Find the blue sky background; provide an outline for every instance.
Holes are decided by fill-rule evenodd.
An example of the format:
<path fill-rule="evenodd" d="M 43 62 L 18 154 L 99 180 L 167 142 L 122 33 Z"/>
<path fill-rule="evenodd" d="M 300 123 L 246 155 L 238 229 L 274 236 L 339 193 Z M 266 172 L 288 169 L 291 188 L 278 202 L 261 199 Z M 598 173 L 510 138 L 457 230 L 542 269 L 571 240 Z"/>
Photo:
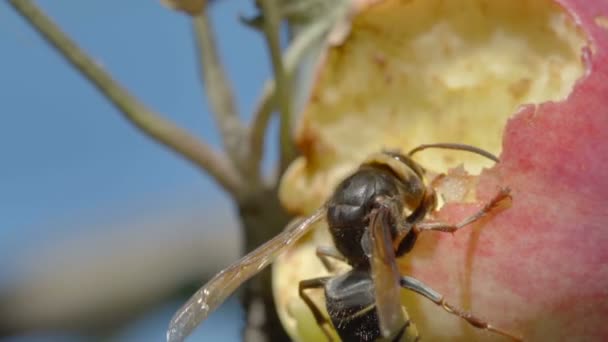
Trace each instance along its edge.
<path fill-rule="evenodd" d="M 19 281 L 18 258 L 46 245 L 83 233 L 82 229 L 103 229 L 103 223 L 152 208 L 163 210 L 189 205 L 194 209 L 230 207 L 229 198 L 207 177 L 172 153 L 139 133 L 85 80 L 52 49 L 3 1 L 0 6 L 0 287 Z M 197 62 L 188 18 L 165 8 L 156 0 L 111 1 L 40 0 L 36 1 L 56 23 L 118 80 L 149 106 L 217 147 L 219 139 L 199 82 Z M 236 91 L 241 114 L 251 113 L 264 80 L 269 76 L 265 46 L 259 34 L 244 27 L 237 20 L 237 13 L 254 14 L 250 1 L 224 0 L 217 3 L 211 10 L 221 48 L 221 53 Z M 173 303 L 143 318 L 121 335 L 124 340 L 161 341 L 168 318 L 180 303 Z M 215 316 L 207 333 L 223 340 L 237 339 L 238 331 L 233 324 L 241 317 L 233 302 Z M 51 337 L 42 335 L 28 341 L 47 341 Z M 90 226 L 76 223 L 96 222 Z"/>

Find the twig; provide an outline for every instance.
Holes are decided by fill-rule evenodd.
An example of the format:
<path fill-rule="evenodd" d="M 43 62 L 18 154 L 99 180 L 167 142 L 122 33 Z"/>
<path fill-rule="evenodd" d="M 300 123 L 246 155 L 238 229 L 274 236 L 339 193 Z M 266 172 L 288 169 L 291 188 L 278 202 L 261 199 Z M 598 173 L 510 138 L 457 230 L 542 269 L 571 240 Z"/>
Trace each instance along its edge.
<path fill-rule="evenodd" d="M 235 106 L 235 100 L 230 85 L 219 57 L 217 45 L 215 41 L 213 29 L 206 11 L 204 11 L 197 16 L 193 17 L 194 31 L 199 54 L 199 60 L 201 79 L 206 89 L 206 93 L 213 113 L 222 136 L 224 146 L 228 155 L 241 171 L 247 171 L 243 164 L 248 149 L 243 148 L 243 141 L 246 133 L 245 128 L 238 116 L 238 111 Z"/>
<path fill-rule="evenodd" d="M 263 153 L 265 137 L 272 112 L 275 107 L 274 98 L 274 80 L 269 80 L 264 85 L 261 96 L 253 116 L 248 135 L 249 139 L 250 149 L 249 163 L 251 172 L 258 178 L 261 171 L 261 162 L 263 157 Z"/>
<path fill-rule="evenodd" d="M 296 153 L 295 146 L 292 135 L 292 122 L 293 118 L 291 98 L 291 84 L 283 64 L 280 42 L 280 28 L 281 16 L 279 6 L 276 0 L 261 0 L 260 3 L 264 16 L 263 29 L 269 49 L 273 66 L 275 82 L 275 98 L 280 111 L 279 139 L 280 147 L 280 169 L 281 173 L 295 157 Z"/>
<path fill-rule="evenodd" d="M 225 190 L 232 194 L 238 194 L 241 188 L 241 181 L 232 164 L 224 157 L 186 131 L 160 116 L 149 109 L 115 81 L 58 28 L 36 5 L 29 0 L 9 0 L 14 9 L 53 46 L 82 74 L 98 88 L 121 112 L 134 125 L 150 136 L 209 173 Z"/>
<path fill-rule="evenodd" d="M 265 84 L 256 110 L 254 113 L 252 122 L 250 128 L 249 136 L 251 148 L 251 161 L 253 168 L 258 169 L 263 153 L 264 138 L 271 114 L 276 105 L 275 100 L 275 84 L 274 80 L 268 80 Z M 315 43 L 323 38 L 333 23 L 329 20 L 320 20 L 310 24 L 296 36 L 286 50 L 283 61 L 287 79 L 291 82 L 297 68 L 305 55 Z"/>

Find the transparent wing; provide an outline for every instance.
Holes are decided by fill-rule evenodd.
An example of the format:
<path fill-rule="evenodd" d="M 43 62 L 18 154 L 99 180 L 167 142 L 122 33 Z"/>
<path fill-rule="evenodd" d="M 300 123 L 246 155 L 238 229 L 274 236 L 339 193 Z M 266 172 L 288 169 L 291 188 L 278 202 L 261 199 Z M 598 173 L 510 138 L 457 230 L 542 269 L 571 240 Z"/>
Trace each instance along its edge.
<path fill-rule="evenodd" d="M 179 310 L 171 320 L 167 334 L 167 342 L 181 342 L 243 283 L 267 266 L 275 259 L 277 255 L 304 235 L 312 227 L 312 223 L 324 217 L 327 208 L 322 207 L 310 216 L 302 220 L 293 221 L 289 226 L 278 235 L 217 274 L 191 297 Z"/>
<path fill-rule="evenodd" d="M 396 263 L 395 256 L 390 235 L 390 209 L 383 207 L 375 212 L 370 218 L 370 233 L 372 249 L 371 263 L 372 275 L 374 282 L 376 305 L 380 328 L 383 337 L 391 337 L 398 333 L 406 323 L 406 319 L 403 312 L 400 299 L 399 274 Z"/>

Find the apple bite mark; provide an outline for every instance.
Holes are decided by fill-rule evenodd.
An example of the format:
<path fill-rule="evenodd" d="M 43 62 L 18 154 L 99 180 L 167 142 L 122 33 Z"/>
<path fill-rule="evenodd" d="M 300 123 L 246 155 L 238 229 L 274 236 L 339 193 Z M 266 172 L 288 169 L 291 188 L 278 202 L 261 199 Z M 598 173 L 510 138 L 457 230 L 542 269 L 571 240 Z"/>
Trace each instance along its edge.
<path fill-rule="evenodd" d="M 489 224 L 494 235 L 477 243 L 483 245 L 493 241 L 504 241 L 505 245 L 499 249 L 502 254 L 485 265 L 478 266 L 472 281 L 483 284 L 486 278 L 494 278 L 507 291 L 521 299 L 521 303 L 511 309 L 520 313 L 520 324 L 532 340 L 560 339 L 603 340 L 608 337 L 608 330 L 602 320 L 608 312 L 608 254 L 605 247 L 608 243 L 608 213 L 604 207 L 608 196 L 608 159 L 600 157 L 608 154 L 608 146 L 604 143 L 608 138 L 608 113 L 604 104 L 608 88 L 606 76 L 608 72 L 606 32 L 595 24 L 598 13 L 608 13 L 608 5 L 601 8 L 598 4 L 563 2 L 564 7 L 571 10 L 595 49 L 582 52 L 587 71 L 567 98 L 555 103 L 547 103 L 525 108 L 509 121 L 505 130 L 501 163 L 491 171 L 482 174 L 477 194 L 489 193 L 497 185 L 508 184 L 513 188 L 514 205 Z M 454 208 L 446 207 L 442 213 L 446 214 Z"/>
<path fill-rule="evenodd" d="M 340 45 L 329 50 L 317 74 L 317 81 L 298 127 L 297 138 L 305 159 L 296 163 L 286 175 L 281 191 L 284 203 L 295 212 L 309 212 L 326 198 L 334 185 L 369 155 L 385 147 L 407 149 L 420 144 L 443 141 L 460 142 L 482 147 L 495 153 L 500 152 L 502 145 L 502 133 L 508 118 L 523 105 L 564 100 L 572 90 L 573 84 L 586 73 L 580 53 L 588 40 L 563 9 L 552 1 L 529 1 L 521 0 L 498 2 L 474 0 L 454 2 L 433 0 L 397 1 L 376 1 L 353 19 L 351 35 Z M 478 172 L 492 164 L 466 154 L 435 152 L 419 156 L 419 161 L 437 171 L 444 171 L 461 163 L 470 171 Z M 386 82 L 387 74 L 392 81 Z"/>
<path fill-rule="evenodd" d="M 603 18 L 608 17 L 608 4 L 604 1 L 410 1 L 384 0 L 366 8 L 354 17 L 350 36 L 337 48 L 329 48 L 311 94 L 315 101 L 308 104 L 297 132 L 304 156 L 291 166 L 281 184 L 282 201 L 294 212 L 306 214 L 323 202 L 337 183 L 353 170 L 364 157 L 385 147 L 405 150 L 422 143 L 453 141 L 479 146 L 501 155 L 499 165 L 483 171 L 477 179 L 456 184 L 459 195 L 449 199 L 437 217 L 455 223 L 493 195 L 499 187 L 511 187 L 513 199 L 509 208 L 453 235 L 423 234 L 411 254 L 399 262 L 401 272 L 421 279 L 445 295 L 446 299 L 510 330 L 522 332 L 527 340 L 608 340 L 608 327 L 603 321 L 608 314 L 608 217 L 605 205 L 608 201 L 608 103 L 608 31 Z M 298 247 L 297 257 L 312 265 L 305 276 L 290 266 L 297 254 L 279 260 L 274 266 L 276 298 L 292 308 L 286 327 L 295 340 L 314 340 L 316 327 L 297 297 L 297 281 L 324 272 L 315 260 L 313 245 L 327 243 L 327 234 L 321 230 Z M 483 340 L 494 338 L 468 327 L 420 298 L 404 293 L 404 304 L 424 339 Z M 434 172 L 444 172 L 461 164 L 472 174 L 490 165 L 457 153 L 431 152 L 415 159 Z M 284 306 L 279 305 L 280 316 L 287 322 Z M 448 177 L 464 177 L 450 173 Z"/>

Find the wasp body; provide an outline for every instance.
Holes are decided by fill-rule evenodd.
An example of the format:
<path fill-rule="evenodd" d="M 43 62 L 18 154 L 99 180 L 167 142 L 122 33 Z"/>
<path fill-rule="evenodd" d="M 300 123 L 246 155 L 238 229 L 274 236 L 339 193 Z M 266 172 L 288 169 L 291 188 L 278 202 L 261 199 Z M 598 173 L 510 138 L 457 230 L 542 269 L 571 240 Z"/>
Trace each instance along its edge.
<path fill-rule="evenodd" d="M 304 280 L 299 283 L 299 294 L 310 309 L 317 323 L 331 341 L 330 327 L 334 327 L 341 339 L 346 342 L 385 340 L 389 341 L 418 340 L 418 332 L 400 303 L 400 290 L 406 289 L 422 295 L 447 311 L 464 319 L 473 326 L 500 334 L 518 340 L 517 337 L 447 303 L 442 296 L 427 285 L 413 278 L 399 274 L 396 263 L 397 258 L 411 251 L 419 234 L 426 231 L 454 232 L 486 215 L 500 202 L 509 196 L 509 189 L 503 189 L 479 211 L 457 224 L 425 220 L 436 208 L 437 199 L 433 187 L 425 182 L 425 170 L 411 158 L 412 154 L 427 148 L 442 148 L 462 150 L 479 154 L 498 162 L 496 157 L 485 151 L 468 145 L 452 144 L 420 145 L 407 155 L 388 151 L 372 155 L 351 175 L 341 182 L 325 205 L 307 218 L 286 228 L 282 233 L 218 274 L 195 294 L 174 317 L 167 336 L 170 342 L 182 340 L 241 284 L 271 262 L 278 254 L 305 234 L 316 220 L 326 219 L 335 247 L 321 247 L 316 252 L 328 271 L 334 270 L 330 258 L 337 259 L 350 265 L 351 271 L 338 275 Z M 308 290 L 323 289 L 328 318 L 309 297 Z"/>

